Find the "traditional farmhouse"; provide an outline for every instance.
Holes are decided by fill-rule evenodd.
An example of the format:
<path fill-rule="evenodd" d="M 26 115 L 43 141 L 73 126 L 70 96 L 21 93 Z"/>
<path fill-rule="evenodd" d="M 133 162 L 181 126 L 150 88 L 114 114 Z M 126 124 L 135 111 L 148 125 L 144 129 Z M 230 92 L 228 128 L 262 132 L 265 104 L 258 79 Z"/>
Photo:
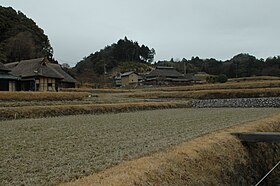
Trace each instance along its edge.
<path fill-rule="evenodd" d="M 59 64 L 54 64 L 49 62 L 47 58 L 39 58 L 37 59 L 25 60 L 17 62 L 9 63 L 5 65 L 10 71 L 11 69 L 11 74 L 20 78 L 19 82 L 20 82 L 17 90 L 28 91 L 57 91 L 61 88 L 74 88 L 77 82 L 77 81 L 64 71 Z"/>
<path fill-rule="evenodd" d="M 116 86 L 123 86 L 121 87 L 129 86 L 133 86 L 138 85 L 138 74 L 134 73 L 136 72 L 131 71 L 129 72 L 125 72 L 125 73 L 118 75 L 120 76 L 115 77 L 115 80 Z"/>
<path fill-rule="evenodd" d="M 145 84 L 156 85 L 172 85 L 189 84 L 192 80 L 193 82 L 193 76 L 187 75 L 189 76 L 185 76 L 174 69 L 173 67 L 157 66 L 156 69 L 155 69 L 146 75 L 145 80 Z"/>
<path fill-rule="evenodd" d="M 16 86 L 19 79 L 19 77 L 17 77 L 11 74 L 9 69 L 6 67 L 0 62 L 0 91 L 14 91 L 16 90 Z"/>

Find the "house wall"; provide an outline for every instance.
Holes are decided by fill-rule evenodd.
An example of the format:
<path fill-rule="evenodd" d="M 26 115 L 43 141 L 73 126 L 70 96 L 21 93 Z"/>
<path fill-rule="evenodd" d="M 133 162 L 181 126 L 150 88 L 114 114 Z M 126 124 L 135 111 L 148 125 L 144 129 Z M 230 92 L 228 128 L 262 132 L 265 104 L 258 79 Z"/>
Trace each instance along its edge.
<path fill-rule="evenodd" d="M 14 81 L 9 81 L 9 91 L 16 91 L 16 82 Z"/>
<path fill-rule="evenodd" d="M 129 83 L 132 84 L 138 83 L 138 75 L 136 74 L 132 74 L 130 75 L 129 76 Z"/>
<path fill-rule="evenodd" d="M 115 80 L 116 87 L 117 86 L 121 86 L 122 84 L 122 83 L 121 79 L 119 79 Z"/>
<path fill-rule="evenodd" d="M 36 91 L 43 91 L 41 92 L 50 91 L 56 91 L 56 80 L 52 78 L 45 78 L 41 77 L 38 79 L 36 79 Z"/>
<path fill-rule="evenodd" d="M 121 77 L 122 86 L 126 86 L 134 84 L 138 84 L 138 75 L 136 74 L 132 74 L 128 76 Z"/>

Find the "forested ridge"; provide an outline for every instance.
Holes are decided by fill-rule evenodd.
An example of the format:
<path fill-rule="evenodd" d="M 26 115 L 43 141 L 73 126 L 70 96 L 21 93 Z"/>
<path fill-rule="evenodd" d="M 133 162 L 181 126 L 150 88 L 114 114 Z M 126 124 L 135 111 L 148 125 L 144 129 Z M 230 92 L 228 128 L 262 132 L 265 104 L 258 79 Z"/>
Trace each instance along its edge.
<path fill-rule="evenodd" d="M 80 61 L 76 65 L 71 71 L 79 80 L 91 82 L 104 80 L 104 75 L 106 75 L 106 79 L 111 78 L 115 73 L 127 71 L 132 70 L 139 72 L 143 72 L 148 70 L 151 63 L 153 62 L 155 54 L 156 53 L 154 49 L 144 45 L 139 45 L 138 42 L 129 40 L 126 36 L 124 39 L 120 39 L 117 43 L 114 43 L 108 46 L 101 50 L 91 54 Z"/>
<path fill-rule="evenodd" d="M 17 11 L 10 7 L 7 8 L 0 6 L 0 62 L 5 63 L 27 59 L 30 59 L 40 57 L 47 57 L 52 60 L 53 53 L 53 49 L 50 44 L 48 37 L 45 35 L 43 30 L 36 25 L 36 23 L 21 12 Z"/>
<path fill-rule="evenodd" d="M 211 75 L 216 75 L 223 74 L 230 78 L 240 77 L 261 76 L 280 76 L 280 56 L 269 57 L 266 59 L 258 59 L 254 56 L 247 53 L 240 53 L 228 60 L 223 61 L 212 58 L 208 59 L 201 59 L 198 57 L 193 57 L 188 60 L 184 58 L 181 60 L 174 61 L 173 59 L 163 61 L 159 61 L 155 64 L 158 65 L 171 66 L 176 68 L 180 72 L 184 73 L 185 68 L 187 73 L 191 73 L 204 72 Z"/>

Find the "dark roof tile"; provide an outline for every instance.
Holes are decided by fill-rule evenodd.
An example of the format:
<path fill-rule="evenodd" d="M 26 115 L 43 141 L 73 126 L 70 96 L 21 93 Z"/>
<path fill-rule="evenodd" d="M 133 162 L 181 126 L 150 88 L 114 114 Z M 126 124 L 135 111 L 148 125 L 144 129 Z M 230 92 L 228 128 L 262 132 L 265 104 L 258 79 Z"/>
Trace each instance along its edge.
<path fill-rule="evenodd" d="M 6 72 L 10 71 L 4 64 L 0 62 L 0 71 L 8 71 Z"/>

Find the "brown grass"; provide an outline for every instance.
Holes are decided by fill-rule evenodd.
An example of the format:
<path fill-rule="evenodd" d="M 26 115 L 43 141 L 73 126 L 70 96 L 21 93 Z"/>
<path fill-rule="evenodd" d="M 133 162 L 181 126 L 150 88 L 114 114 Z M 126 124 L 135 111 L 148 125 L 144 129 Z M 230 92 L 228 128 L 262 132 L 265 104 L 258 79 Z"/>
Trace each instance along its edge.
<path fill-rule="evenodd" d="M 61 91 L 72 92 L 83 92 L 98 93 L 125 93 L 130 92 L 133 90 L 124 89 L 116 88 L 108 89 L 110 88 L 106 89 L 101 89 L 85 88 L 63 88 L 65 89 L 61 89 Z"/>
<path fill-rule="evenodd" d="M 234 136 L 230 135 L 231 132 L 250 131 L 280 131 L 280 113 L 272 117 L 252 122 L 246 123 L 245 125 L 224 130 L 203 136 L 177 146 L 165 152 L 161 152 L 148 157 L 141 158 L 136 160 L 128 161 L 99 173 L 88 177 L 83 178 L 73 182 L 61 184 L 62 186 L 69 185 L 119 185 L 123 186 L 128 185 L 251 185 L 256 183 L 261 177 L 257 171 L 267 172 L 279 159 L 277 160 L 280 148 L 276 144 L 271 145 L 263 144 L 255 145 L 249 150 Z M 259 154 L 256 157 L 254 153 Z M 274 153 L 275 157 L 272 157 Z M 257 158 L 252 160 L 251 158 Z"/>
<path fill-rule="evenodd" d="M 153 88 L 147 89 L 142 89 L 145 91 L 189 91 L 204 90 L 208 90 L 227 89 L 247 89 L 266 88 L 271 88 L 280 87 L 280 80 L 273 80 L 269 81 L 260 81 L 246 82 L 248 81 L 242 82 L 233 82 L 214 84 L 194 85 L 190 86 L 186 86 L 168 87 Z"/>
<path fill-rule="evenodd" d="M 143 110 L 161 109 L 174 108 L 183 108 L 190 107 L 190 104 L 169 103 L 167 102 L 163 103 L 143 102 L 139 102 L 135 103 L 129 103 L 107 104 L 98 104 L 76 105 L 61 105 L 53 106 L 55 105 L 45 106 L 32 106 L 14 107 L 10 107 L 0 108 L 0 120 L 20 119 L 25 118 L 35 118 L 50 117 L 68 115 L 90 114 L 111 113 L 123 112 Z"/>
<path fill-rule="evenodd" d="M 274 76 L 257 76 L 253 77 L 248 77 L 236 78 L 232 78 L 227 81 L 234 81 L 238 82 L 245 81 L 262 81 L 267 80 L 265 81 L 270 80 L 279 80 L 280 78 L 280 77 Z"/>
<path fill-rule="evenodd" d="M 126 94 L 130 97 L 138 98 L 153 99 L 182 99 L 180 98 L 187 99 L 217 99 L 238 98 L 249 98 L 270 97 L 276 97 L 280 96 L 280 88 L 258 88 L 254 89 L 225 89 L 209 90 L 187 91 L 179 91 L 167 92 L 163 91 L 147 92 L 143 92 L 130 94 Z"/>
<path fill-rule="evenodd" d="M 0 92 L 0 100 L 5 101 L 53 101 L 72 100 L 81 100 L 90 95 L 89 93 L 84 93 L 64 92 Z"/>

